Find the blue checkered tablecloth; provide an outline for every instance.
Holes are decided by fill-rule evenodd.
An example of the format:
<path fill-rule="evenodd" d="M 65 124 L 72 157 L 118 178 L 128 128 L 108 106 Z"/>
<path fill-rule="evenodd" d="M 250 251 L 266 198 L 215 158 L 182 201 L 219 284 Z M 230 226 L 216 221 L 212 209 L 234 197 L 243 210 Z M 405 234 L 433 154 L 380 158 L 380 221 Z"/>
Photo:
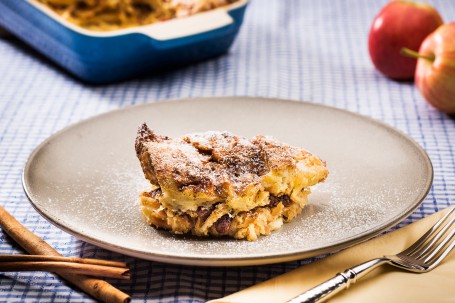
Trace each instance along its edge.
<path fill-rule="evenodd" d="M 45 138 L 68 125 L 100 113 L 130 105 L 151 102 L 162 99 L 230 95 L 274 97 L 309 101 L 333 106 L 366 115 L 398 128 L 418 142 L 428 153 L 434 166 L 434 185 L 420 208 L 399 226 L 405 225 L 455 203 L 455 120 L 427 105 L 412 83 L 399 83 L 388 80 L 375 71 L 368 56 L 367 45 L 368 30 L 375 15 L 387 1 L 341 0 L 286 1 L 278 0 L 253 0 L 248 8 L 244 25 L 236 41 L 228 54 L 219 58 L 155 76 L 113 85 L 91 86 L 80 83 L 23 43 L 13 38 L 0 39 L 0 203 L 28 228 L 49 243 L 64 255 L 101 258 L 125 261 L 131 264 L 134 277 L 132 281 L 108 281 L 133 297 L 135 302 L 202 302 L 232 293 L 312 261 L 306 260 L 270 265 L 238 268 L 218 267 L 212 268 L 179 266 L 145 261 L 117 254 L 78 240 L 47 222 L 30 205 L 21 187 L 21 175 L 24 164 L 31 151 Z M 94 302 L 87 295 L 70 287 L 53 274 L 38 272 L 0 273 L 0 302 Z M 430 1 L 441 13 L 446 21 L 455 20 L 455 1 L 449 0 Z M 0 231 L 0 254 L 24 252 L 8 237 Z"/>

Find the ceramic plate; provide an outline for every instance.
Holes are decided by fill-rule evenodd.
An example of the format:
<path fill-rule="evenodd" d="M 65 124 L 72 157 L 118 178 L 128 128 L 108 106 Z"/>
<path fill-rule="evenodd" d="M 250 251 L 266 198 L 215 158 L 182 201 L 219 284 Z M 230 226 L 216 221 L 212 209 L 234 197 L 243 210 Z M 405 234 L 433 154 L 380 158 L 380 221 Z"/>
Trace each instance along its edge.
<path fill-rule="evenodd" d="M 310 103 L 271 99 L 239 97 L 189 99 L 161 102 L 131 107 L 100 115 L 68 127 L 47 139 L 32 153 L 24 169 L 23 183 L 26 194 L 37 211 L 53 224 L 80 239 L 107 249 L 140 258 L 178 264 L 215 266 L 254 265 L 288 261 L 317 255 L 337 250 L 365 240 L 397 224 L 416 209 L 429 191 L 433 175 L 431 162 L 423 149 L 404 134 L 384 124 L 362 116 L 338 109 Z M 200 239 L 189 236 L 174 236 L 164 231 L 158 231 L 146 224 L 139 210 L 137 198 L 140 191 L 149 189 L 135 154 L 134 145 L 137 127 L 144 121 L 158 133 L 173 136 L 210 130 L 228 131 L 249 137 L 259 134 L 271 135 L 284 142 L 307 149 L 326 161 L 330 174 L 326 182 L 313 188 L 309 204 L 300 216 L 273 233 L 254 242 L 218 238 Z"/>

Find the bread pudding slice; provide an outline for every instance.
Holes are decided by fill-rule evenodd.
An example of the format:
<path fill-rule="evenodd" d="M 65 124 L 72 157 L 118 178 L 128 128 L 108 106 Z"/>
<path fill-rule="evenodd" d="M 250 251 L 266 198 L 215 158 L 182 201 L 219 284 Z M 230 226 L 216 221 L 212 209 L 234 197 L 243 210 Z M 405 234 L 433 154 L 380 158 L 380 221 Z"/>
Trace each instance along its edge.
<path fill-rule="evenodd" d="M 309 187 L 325 180 L 328 174 L 325 164 L 319 158 L 304 150 L 281 143 L 269 137 L 259 136 L 249 139 L 226 132 L 209 132 L 189 134 L 177 139 L 156 134 L 144 124 L 139 128 L 135 144 L 136 152 L 145 176 L 151 182 L 151 190 L 140 193 L 140 203 L 142 211 L 149 224 L 157 228 L 168 230 L 176 234 L 190 233 L 199 236 L 227 236 L 254 241 L 261 235 L 269 235 L 271 231 L 279 229 L 284 222 L 289 222 L 299 214 L 307 202 L 307 196 L 311 193 Z"/>

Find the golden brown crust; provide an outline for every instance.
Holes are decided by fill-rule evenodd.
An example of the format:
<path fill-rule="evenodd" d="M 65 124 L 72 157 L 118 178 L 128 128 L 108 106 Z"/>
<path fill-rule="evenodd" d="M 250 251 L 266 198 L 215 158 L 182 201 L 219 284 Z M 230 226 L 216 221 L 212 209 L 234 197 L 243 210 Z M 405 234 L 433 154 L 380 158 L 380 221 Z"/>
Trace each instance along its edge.
<path fill-rule="evenodd" d="M 139 129 L 136 141 L 136 152 L 146 177 L 153 185 L 160 186 L 164 191 L 168 188 L 172 190 L 176 188 L 180 191 L 188 190 L 198 193 L 205 193 L 217 201 L 225 198 L 231 190 L 241 194 L 249 185 L 261 183 L 261 176 L 268 173 L 271 169 L 278 170 L 287 167 L 295 167 L 297 160 L 303 159 L 310 154 L 301 149 L 282 144 L 271 138 L 260 136 L 255 137 L 251 141 L 245 138 L 233 135 L 227 132 L 210 132 L 187 135 L 177 139 L 156 135 L 144 123 Z"/>
<path fill-rule="evenodd" d="M 145 25 L 163 21 L 175 18 L 183 17 L 210 10 L 227 5 L 237 1 L 238 0 L 37 0 L 50 8 L 67 20 L 77 25 L 91 30 L 104 31 L 114 30 L 122 28 Z"/>

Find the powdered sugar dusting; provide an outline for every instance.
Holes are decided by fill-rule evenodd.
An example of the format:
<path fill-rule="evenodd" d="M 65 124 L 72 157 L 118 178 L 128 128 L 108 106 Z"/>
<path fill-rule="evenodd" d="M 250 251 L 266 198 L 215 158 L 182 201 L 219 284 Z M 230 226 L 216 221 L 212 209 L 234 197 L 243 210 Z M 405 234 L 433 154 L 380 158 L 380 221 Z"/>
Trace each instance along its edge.
<path fill-rule="evenodd" d="M 151 183 L 161 187 L 164 192 L 169 192 L 176 188 L 194 192 L 194 194 L 205 192 L 215 201 L 221 201 L 232 192 L 241 192 L 250 185 L 260 183 L 260 178 L 273 169 L 282 169 L 286 167 L 295 165 L 297 160 L 305 155 L 306 151 L 260 136 L 250 139 L 227 132 L 219 132 L 211 131 L 186 135 L 179 138 L 172 138 L 157 134 L 144 124 L 139 127 L 135 145 L 137 154 L 146 177 Z"/>
<path fill-rule="evenodd" d="M 119 252 L 154 260 L 189 264 L 210 265 L 256 264 L 288 260 L 329 251 L 370 236 L 398 222 L 416 207 L 426 194 L 431 182 L 431 166 L 426 156 L 414 143 L 395 131 L 364 118 L 328 108 L 307 105 L 297 106 L 291 104 L 244 100 L 240 102 L 225 99 L 215 104 L 200 101 L 196 107 L 192 102 L 181 102 L 178 112 L 169 107 L 169 115 L 164 115 L 152 105 L 118 112 L 69 128 L 43 146 L 34 155 L 24 176 L 26 190 L 36 208 L 54 223 L 84 240 Z M 151 187 L 145 178 L 132 147 L 138 124 L 152 117 L 155 125 L 166 126 L 165 132 L 174 135 L 211 129 L 225 129 L 251 137 L 258 133 L 256 125 L 260 125 L 263 133 L 272 135 L 283 142 L 306 147 L 327 162 L 329 176 L 325 183 L 313 187 L 308 204 L 298 217 L 278 230 L 253 242 L 221 238 L 197 238 L 189 236 L 177 236 L 147 226 L 137 203 L 139 193 Z M 244 113 L 248 107 L 261 109 L 263 116 L 254 116 Z M 238 123 L 238 116 L 253 125 L 247 129 Z M 183 121 L 186 123 L 169 123 L 170 112 L 175 121 Z M 269 120 L 262 117 L 274 117 L 273 125 L 268 124 Z M 216 119 L 218 112 L 223 112 L 223 120 Z M 297 135 L 288 130 L 299 130 Z M 311 129 L 301 127 L 310 124 Z M 284 114 L 275 115 L 279 110 Z"/>
<path fill-rule="evenodd" d="M 150 185 L 144 179 L 141 170 L 119 165 L 104 177 L 98 175 L 92 179 L 76 180 L 76 182 L 84 182 L 88 190 L 83 192 L 73 192 L 71 187 L 58 189 L 69 191 L 74 197 L 68 204 L 72 211 L 61 216 L 62 220 L 71 220 L 73 224 L 84 229 L 84 234 L 105 238 L 112 244 L 130 249 L 172 256 L 201 257 L 223 256 L 228 259 L 237 258 L 244 256 L 276 255 L 299 251 L 308 251 L 341 242 L 354 237 L 376 227 L 378 222 L 382 222 L 399 202 L 413 197 L 413 192 L 404 192 L 398 188 L 393 188 L 386 182 L 379 184 L 373 196 L 369 189 L 363 189 L 343 180 L 345 174 L 341 175 L 335 169 L 326 183 L 315 186 L 310 197 L 310 204 L 305 207 L 303 213 L 292 222 L 284 225 L 281 229 L 273 232 L 270 236 L 262 237 L 256 242 L 241 241 L 222 238 L 198 238 L 191 236 L 180 236 L 157 230 L 145 223 L 137 203 L 137 195 Z M 394 195 L 398 201 L 389 200 Z"/>

